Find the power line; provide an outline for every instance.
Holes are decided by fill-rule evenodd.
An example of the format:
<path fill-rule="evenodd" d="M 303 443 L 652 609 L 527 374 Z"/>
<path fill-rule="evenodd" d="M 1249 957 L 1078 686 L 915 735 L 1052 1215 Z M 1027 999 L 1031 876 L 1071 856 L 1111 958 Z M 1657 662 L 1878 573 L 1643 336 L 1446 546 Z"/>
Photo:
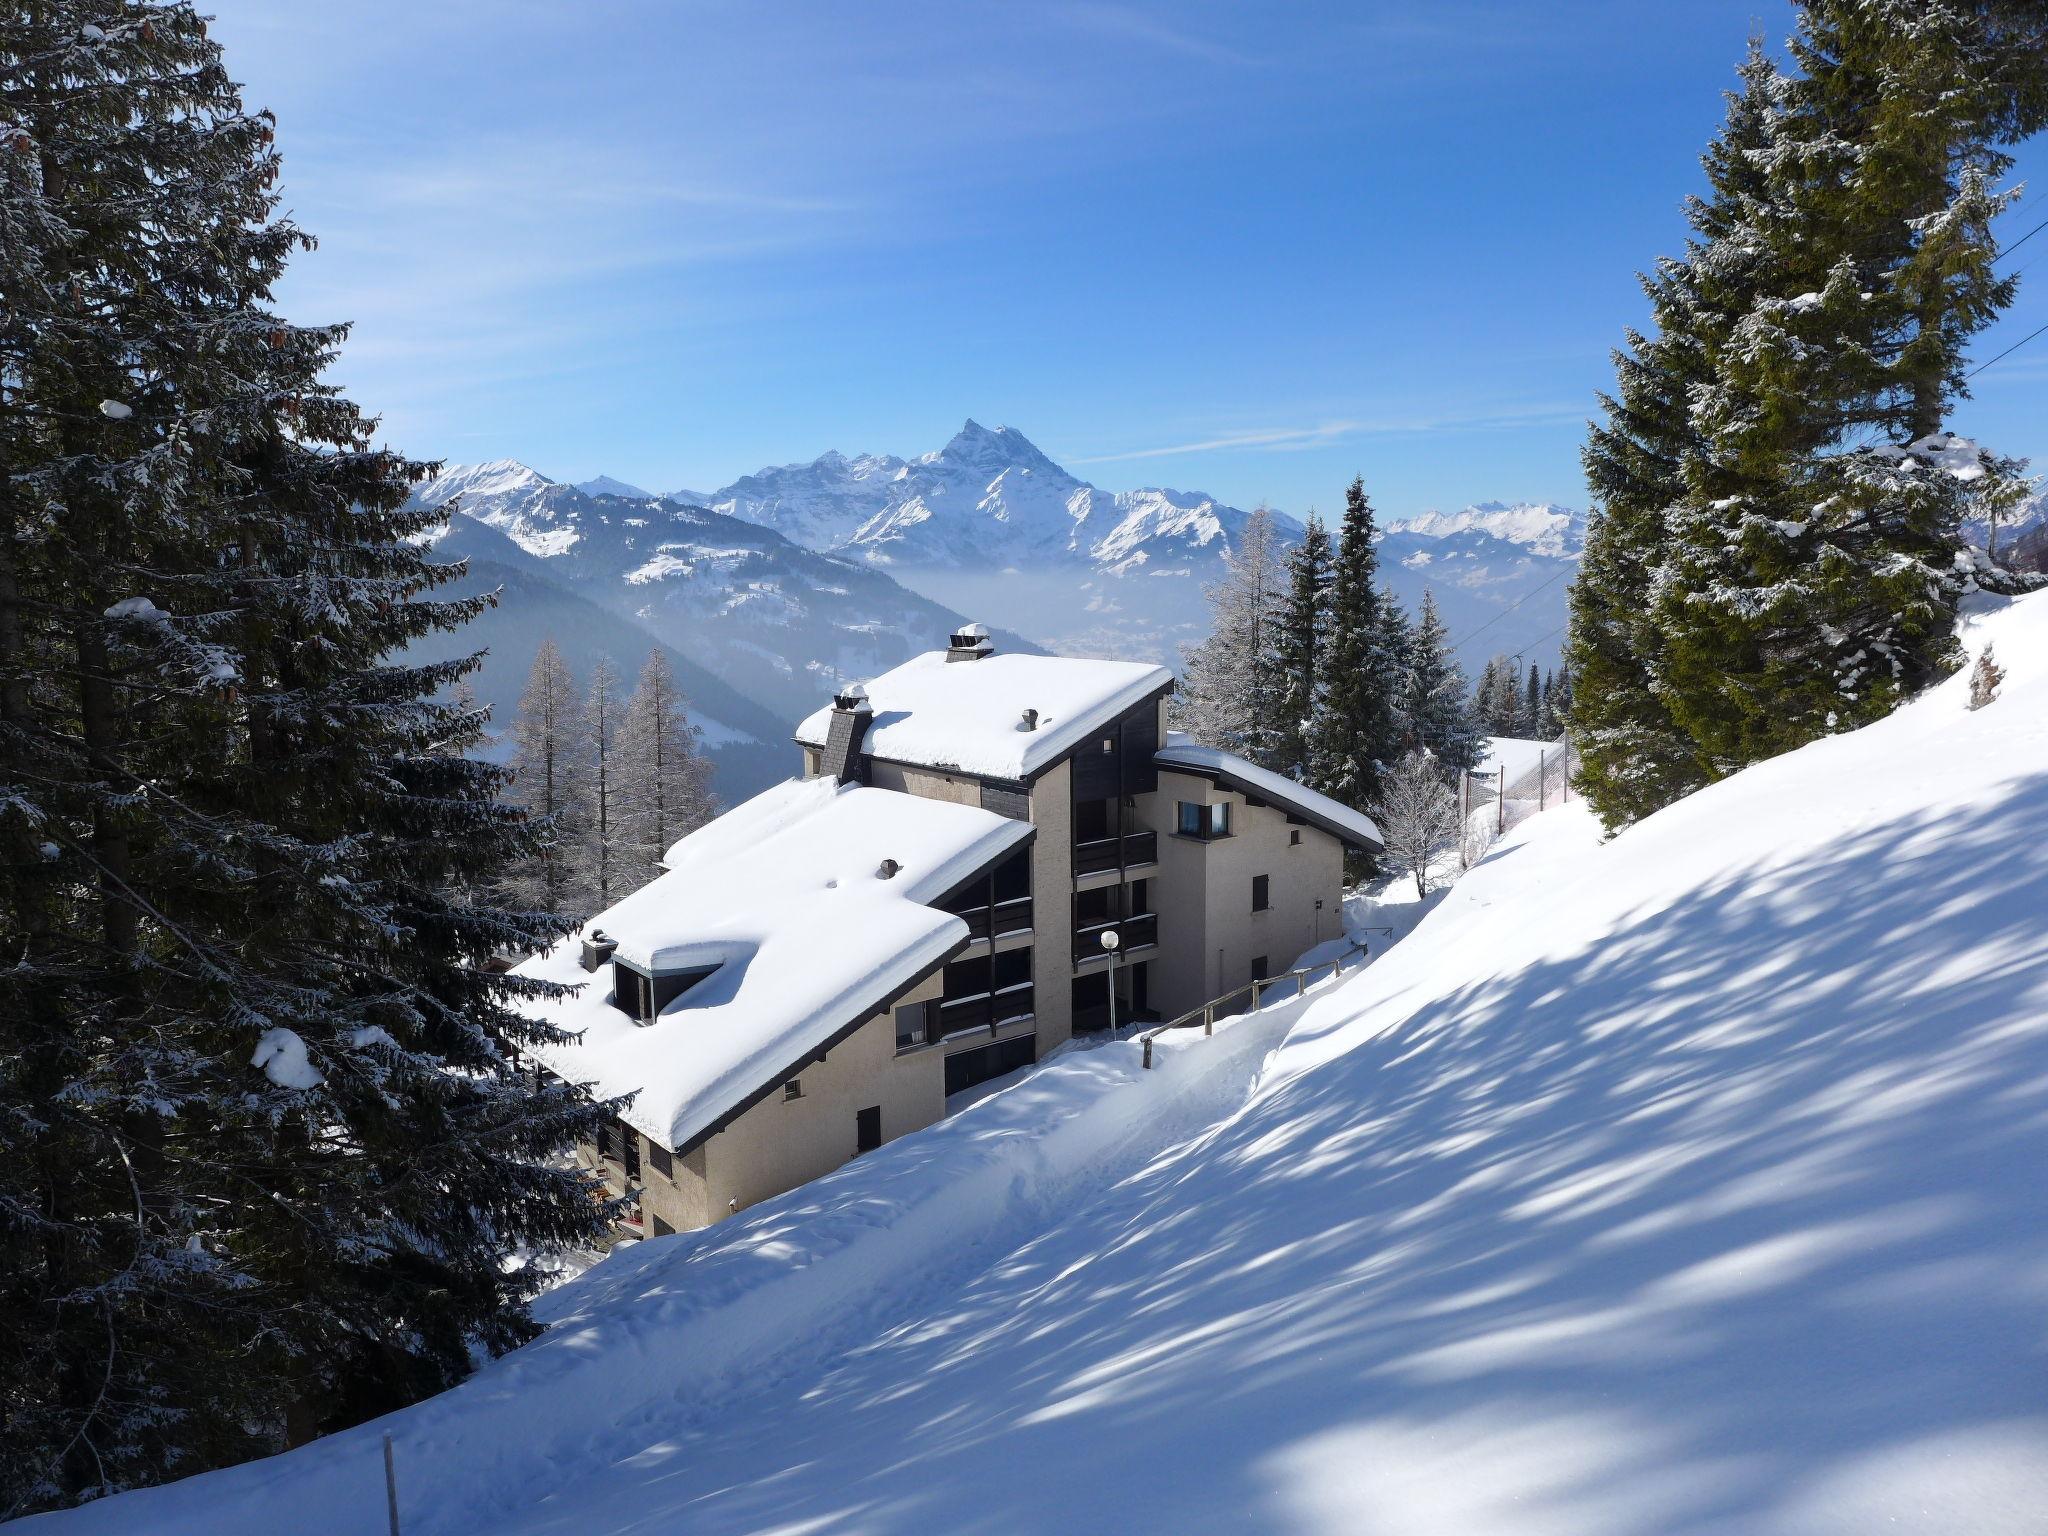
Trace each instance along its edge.
<path fill-rule="evenodd" d="M 2044 324 L 1998 354 L 1975 367 L 1965 378 L 1973 378 L 1983 371 L 2041 335 L 2048 332 L 2048 324 Z"/>
<path fill-rule="evenodd" d="M 1450 648 L 1455 649 L 1475 638 L 1534 596 L 1558 580 L 1573 568 L 1568 566 L 1558 571 L 1510 605 L 1473 631 L 1450 642 Z"/>
<path fill-rule="evenodd" d="M 1993 253 L 1992 261 L 2000 260 L 2038 233 L 2044 228 L 2048 228 L 2048 218 L 2044 218 L 2019 238 L 2002 246 Z"/>

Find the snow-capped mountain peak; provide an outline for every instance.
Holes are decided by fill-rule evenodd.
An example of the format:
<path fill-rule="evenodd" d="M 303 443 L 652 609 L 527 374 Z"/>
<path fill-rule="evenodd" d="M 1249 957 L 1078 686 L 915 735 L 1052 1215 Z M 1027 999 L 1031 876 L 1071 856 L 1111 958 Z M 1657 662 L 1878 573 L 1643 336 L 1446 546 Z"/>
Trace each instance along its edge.
<path fill-rule="evenodd" d="M 437 508 L 457 504 L 462 512 L 508 536 L 527 553 L 545 558 L 561 554 L 573 547 L 581 535 L 578 513 L 589 500 L 577 487 L 555 483 L 517 460 L 504 459 L 472 466 L 448 466 L 441 475 L 414 488 L 413 499 L 419 504 Z"/>
<path fill-rule="evenodd" d="M 575 488 L 588 496 L 612 496 L 632 500 L 646 500 L 657 499 L 654 493 L 607 475 L 602 474 L 592 479 L 577 483 Z"/>
<path fill-rule="evenodd" d="M 1478 503 L 1456 512 L 1427 511 L 1415 517 L 1389 522 L 1386 532 L 1405 532 L 1437 538 L 1474 528 L 1538 554 L 1554 557 L 1574 557 L 1584 549 L 1585 514 L 1573 509 L 1545 503 L 1508 503 L 1493 501 Z"/>

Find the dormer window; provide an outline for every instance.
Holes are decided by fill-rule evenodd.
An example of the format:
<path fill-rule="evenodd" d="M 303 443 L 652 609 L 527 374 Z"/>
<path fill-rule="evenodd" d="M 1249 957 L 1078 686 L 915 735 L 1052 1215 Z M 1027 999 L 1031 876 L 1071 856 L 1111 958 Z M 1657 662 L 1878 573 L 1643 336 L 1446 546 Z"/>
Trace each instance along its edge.
<path fill-rule="evenodd" d="M 619 1009 L 642 1026 L 651 1024 L 665 1008 L 715 971 L 715 966 L 672 971 L 643 971 L 623 960 L 615 959 L 613 963 L 615 981 L 614 1002 Z"/>

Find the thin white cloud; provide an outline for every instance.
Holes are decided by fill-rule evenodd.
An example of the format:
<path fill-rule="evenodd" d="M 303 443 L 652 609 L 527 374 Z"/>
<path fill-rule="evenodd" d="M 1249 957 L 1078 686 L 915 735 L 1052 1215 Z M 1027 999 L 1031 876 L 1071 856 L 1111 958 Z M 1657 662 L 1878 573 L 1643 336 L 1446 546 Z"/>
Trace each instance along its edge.
<path fill-rule="evenodd" d="M 1313 426 L 1252 429 L 1229 432 L 1194 441 L 1071 458 L 1072 463 L 1089 464 L 1160 458 L 1231 450 L 1285 452 L 1310 450 L 1352 437 L 1412 435 L 1572 424 L 1586 418 L 1586 406 L 1547 405 L 1482 413 L 1440 415 L 1427 417 L 1327 421 Z"/>

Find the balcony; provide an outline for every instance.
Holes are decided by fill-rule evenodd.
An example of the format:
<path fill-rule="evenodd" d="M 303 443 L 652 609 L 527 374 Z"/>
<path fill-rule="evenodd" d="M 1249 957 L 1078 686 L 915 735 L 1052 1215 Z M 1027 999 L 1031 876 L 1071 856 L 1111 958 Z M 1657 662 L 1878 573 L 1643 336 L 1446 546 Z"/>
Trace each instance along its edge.
<path fill-rule="evenodd" d="M 988 941 L 1031 932 L 1033 925 L 1033 902 L 1029 895 L 994 904 L 956 912 L 967 923 L 971 941 Z"/>
<path fill-rule="evenodd" d="M 1077 877 L 1157 863 L 1157 833 L 1147 830 L 1124 835 L 1076 843 L 1073 850 L 1073 871 Z"/>
<path fill-rule="evenodd" d="M 992 1030 L 1001 1025 L 1033 1017 L 1035 1006 L 1034 987 L 1027 981 L 992 994 L 986 993 L 944 1001 L 939 1008 L 937 1040 L 977 1030 Z"/>
<path fill-rule="evenodd" d="M 1146 913 L 1125 918 L 1105 920 L 1078 925 L 1074 932 L 1074 958 L 1077 965 L 1102 957 L 1105 953 L 1101 944 L 1101 936 L 1105 931 L 1115 930 L 1119 938 L 1118 955 L 1122 956 L 1154 947 L 1157 943 L 1157 917 L 1155 913 Z"/>

